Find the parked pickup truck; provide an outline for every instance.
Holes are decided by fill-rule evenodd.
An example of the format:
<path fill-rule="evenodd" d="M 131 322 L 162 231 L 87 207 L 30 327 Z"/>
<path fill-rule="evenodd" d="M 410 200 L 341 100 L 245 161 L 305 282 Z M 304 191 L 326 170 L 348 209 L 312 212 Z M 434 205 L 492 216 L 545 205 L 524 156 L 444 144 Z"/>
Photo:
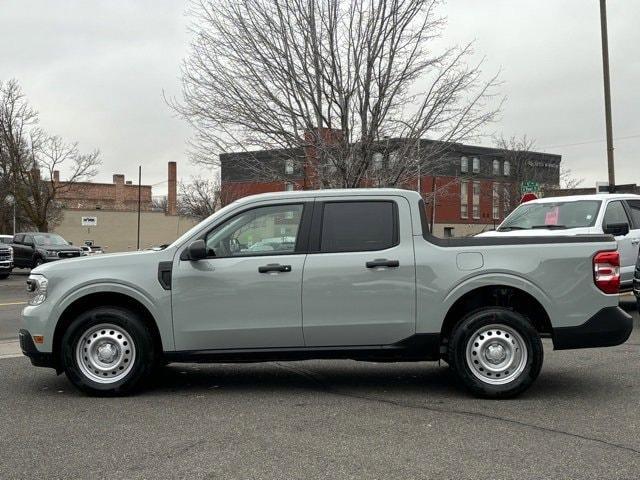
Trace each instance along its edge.
<path fill-rule="evenodd" d="M 62 259 L 78 257 L 82 255 L 82 251 L 79 247 L 75 247 L 71 245 L 59 235 L 51 233 L 33 232 L 15 234 L 13 239 L 14 263 L 17 268 L 34 268 L 44 263 L 55 261 Z"/>
<path fill-rule="evenodd" d="M 11 245 L 12 236 L 6 235 L 0 235 L 0 279 L 5 279 L 9 277 L 13 268 L 13 249 Z"/>
<path fill-rule="evenodd" d="M 640 248 L 640 195 L 628 194 L 597 194 L 574 196 L 541 198 L 522 204 L 509 215 L 495 231 L 484 232 L 478 236 L 556 236 L 595 234 L 612 234 L 616 239 L 620 255 L 621 291 L 632 291 L 635 264 Z"/>
<path fill-rule="evenodd" d="M 551 337 L 555 349 L 611 346 L 623 343 L 632 331 L 632 318 L 618 307 L 619 257 L 614 237 L 603 235 L 560 237 L 437 239 L 429 234 L 423 201 L 416 192 L 387 189 L 282 192 L 246 197 L 225 207 L 162 250 L 87 257 L 42 265 L 34 270 L 28 280 L 30 303 L 24 310 L 20 338 L 23 351 L 35 365 L 63 370 L 76 387 L 91 394 L 125 394 L 140 386 L 155 368 L 170 362 L 237 362 L 340 358 L 374 361 L 401 361 L 446 360 L 465 387 L 484 397 L 511 397 L 525 390 L 539 374 L 543 360 L 541 337 Z M 251 248 L 267 239 L 271 249 Z"/>

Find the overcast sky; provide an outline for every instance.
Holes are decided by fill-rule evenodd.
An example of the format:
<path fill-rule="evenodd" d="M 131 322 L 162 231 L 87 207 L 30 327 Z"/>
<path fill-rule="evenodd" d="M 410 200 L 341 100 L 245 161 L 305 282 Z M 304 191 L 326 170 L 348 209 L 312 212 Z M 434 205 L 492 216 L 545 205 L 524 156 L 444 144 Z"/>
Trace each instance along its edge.
<path fill-rule="evenodd" d="M 179 64 L 186 54 L 189 37 L 184 0 L 88 1 L 0 0 L 0 79 L 17 78 L 33 106 L 40 112 L 41 125 L 48 131 L 79 142 L 83 150 L 101 149 L 103 165 L 96 181 L 110 181 L 113 173 L 124 173 L 128 179 L 137 179 L 137 165 L 143 165 L 143 184 L 158 184 L 153 194 L 166 192 L 166 162 L 178 161 L 178 177 L 188 182 L 190 176 L 207 173 L 189 163 L 186 157 L 186 141 L 191 133 L 187 125 L 175 118 L 163 99 L 163 90 L 169 96 L 180 95 Z M 450 0 L 440 11 L 449 18 L 442 42 L 455 45 L 475 39 L 477 58 L 486 57 L 484 70 L 489 73 L 502 69 L 503 93 L 507 99 L 500 120 L 491 126 L 491 133 L 528 136 L 536 141 L 537 150 L 561 154 L 566 167 L 571 168 L 587 187 L 607 178 L 599 14 L 598 0 L 483 0 Z M 617 183 L 640 183 L 640 54 L 639 1 L 610 1 L 608 15 Z"/>

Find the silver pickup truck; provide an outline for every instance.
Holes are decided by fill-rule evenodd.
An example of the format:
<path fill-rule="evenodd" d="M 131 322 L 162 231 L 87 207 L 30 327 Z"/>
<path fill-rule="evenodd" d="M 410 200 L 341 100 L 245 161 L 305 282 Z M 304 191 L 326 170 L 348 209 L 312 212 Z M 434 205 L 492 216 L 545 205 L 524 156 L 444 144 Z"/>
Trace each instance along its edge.
<path fill-rule="evenodd" d="M 162 250 L 95 256 L 42 265 L 33 271 L 27 283 L 32 297 L 23 312 L 22 349 L 35 366 L 53 367 L 85 393 L 104 395 L 126 394 L 143 384 L 155 369 L 171 362 L 234 362 L 338 358 L 377 361 L 404 361 L 445 360 L 468 389 L 484 397 L 511 397 L 523 391 L 538 377 L 543 361 L 542 337 L 551 337 L 555 349 L 612 346 L 625 342 L 632 330 L 632 318 L 618 307 L 619 257 L 613 237 L 605 235 L 536 237 L 438 239 L 429 234 L 423 201 L 416 192 L 391 189 L 362 189 L 285 192 L 247 197 L 228 205 Z"/>

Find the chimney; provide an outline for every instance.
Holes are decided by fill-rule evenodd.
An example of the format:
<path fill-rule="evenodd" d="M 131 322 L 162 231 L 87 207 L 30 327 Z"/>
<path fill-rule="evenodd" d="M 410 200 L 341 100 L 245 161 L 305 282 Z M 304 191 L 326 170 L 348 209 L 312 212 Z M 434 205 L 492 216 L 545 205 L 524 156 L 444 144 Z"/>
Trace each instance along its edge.
<path fill-rule="evenodd" d="M 124 204 L 125 196 L 124 192 L 125 176 L 122 174 L 113 174 L 113 182 L 115 186 L 114 205 L 115 209 L 119 210 L 124 208 Z"/>
<path fill-rule="evenodd" d="M 177 211 L 177 171 L 176 162 L 168 162 L 168 186 L 167 209 L 167 215 L 176 215 Z"/>
<path fill-rule="evenodd" d="M 54 170 L 53 173 L 53 178 L 54 182 L 59 183 L 60 181 L 60 172 L 58 170 Z"/>

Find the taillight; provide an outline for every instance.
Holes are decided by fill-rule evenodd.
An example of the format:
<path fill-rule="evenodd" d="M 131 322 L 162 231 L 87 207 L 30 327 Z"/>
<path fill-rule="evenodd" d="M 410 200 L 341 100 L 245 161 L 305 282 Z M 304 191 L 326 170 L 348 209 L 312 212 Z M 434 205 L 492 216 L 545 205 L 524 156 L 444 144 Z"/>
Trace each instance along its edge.
<path fill-rule="evenodd" d="M 596 254 L 593 259 L 594 269 L 594 280 L 597 287 L 606 294 L 618 294 L 620 287 L 620 257 L 618 251 L 603 251 Z"/>

